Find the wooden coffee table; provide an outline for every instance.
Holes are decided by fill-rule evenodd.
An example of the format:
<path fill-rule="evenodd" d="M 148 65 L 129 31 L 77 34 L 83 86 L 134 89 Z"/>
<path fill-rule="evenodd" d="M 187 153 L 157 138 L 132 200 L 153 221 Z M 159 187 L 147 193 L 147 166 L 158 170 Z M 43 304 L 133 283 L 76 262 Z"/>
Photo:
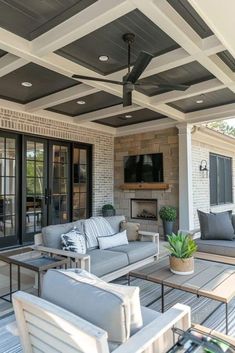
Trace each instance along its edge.
<path fill-rule="evenodd" d="M 197 295 L 199 297 L 201 296 L 215 300 L 225 304 L 226 333 L 228 334 L 228 305 L 235 295 L 235 267 L 231 265 L 207 261 L 208 260 L 195 259 L 195 270 L 193 274 L 184 276 L 171 273 L 169 266 L 169 258 L 165 258 L 162 260 L 151 264 L 130 272 L 130 276 L 157 283 L 161 285 L 161 290 L 162 312 L 164 312 L 164 286 L 169 287 L 173 289 L 177 289 Z"/>

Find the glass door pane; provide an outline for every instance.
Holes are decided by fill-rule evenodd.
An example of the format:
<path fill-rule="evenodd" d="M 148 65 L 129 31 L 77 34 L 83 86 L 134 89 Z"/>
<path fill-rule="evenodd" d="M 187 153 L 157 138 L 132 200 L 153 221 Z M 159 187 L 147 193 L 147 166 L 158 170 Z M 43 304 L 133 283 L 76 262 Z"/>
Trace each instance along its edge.
<path fill-rule="evenodd" d="M 69 179 L 69 170 L 70 166 L 69 162 L 69 146 L 66 144 L 55 143 L 51 143 L 50 151 L 51 157 L 51 164 L 50 177 L 50 197 L 49 223 L 52 224 L 66 223 L 70 221 L 70 209 L 69 204 L 70 200 Z"/>
<path fill-rule="evenodd" d="M 88 170 L 89 168 L 89 151 L 86 147 L 75 146 L 73 150 L 73 220 L 83 219 L 89 217 L 89 206 L 88 202 L 89 188 L 89 183 L 88 174 L 90 174 Z"/>
<path fill-rule="evenodd" d="M 23 223 L 24 225 L 23 242 L 33 241 L 33 235 L 40 232 L 43 226 L 47 225 L 47 215 L 46 211 L 47 195 L 47 174 L 46 169 L 47 165 L 46 160 L 46 146 L 45 142 L 39 139 L 27 138 L 25 142 L 25 154 L 24 158 L 25 168 L 25 180 L 26 190 L 24 203 L 23 208 Z"/>
<path fill-rule="evenodd" d="M 18 243 L 17 231 L 16 224 L 16 138 L 10 136 L 12 135 L 4 134 L 0 137 L 0 248 L 2 247 L 14 245 Z"/>

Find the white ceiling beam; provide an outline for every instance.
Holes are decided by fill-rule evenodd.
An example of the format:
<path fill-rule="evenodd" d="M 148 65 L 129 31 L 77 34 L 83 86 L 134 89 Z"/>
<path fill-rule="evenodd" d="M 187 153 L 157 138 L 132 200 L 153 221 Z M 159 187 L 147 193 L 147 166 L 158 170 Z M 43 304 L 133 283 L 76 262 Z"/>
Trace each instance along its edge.
<path fill-rule="evenodd" d="M 216 107 L 193 112 L 184 114 L 186 115 L 186 121 L 190 123 L 196 123 L 212 121 L 217 120 L 221 120 L 229 118 L 234 118 L 235 116 L 235 103 L 231 103 L 233 104 L 229 104 Z"/>
<path fill-rule="evenodd" d="M 7 54 L 0 58 L 0 77 L 2 77 L 15 70 L 23 66 L 28 63 L 28 61 L 13 54 L 9 53 L 7 53 Z"/>
<path fill-rule="evenodd" d="M 122 136 L 134 134 L 141 133 L 149 131 L 153 131 L 165 129 L 170 128 L 176 126 L 176 121 L 173 120 L 168 118 L 158 119 L 146 122 L 135 124 L 129 126 L 125 126 L 117 128 L 116 135 L 117 136 Z"/>
<path fill-rule="evenodd" d="M 188 98 L 202 94 L 208 93 L 214 91 L 227 87 L 216 78 L 210 80 L 195 84 L 191 86 L 185 91 L 172 91 L 157 95 L 150 98 L 150 103 L 153 104 L 169 103 L 172 102 L 179 100 Z"/>
<path fill-rule="evenodd" d="M 55 93 L 49 95 L 33 101 L 25 105 L 25 107 L 26 111 L 30 112 L 34 112 L 40 109 L 43 109 L 51 107 L 55 105 L 61 104 L 69 101 L 83 97 L 87 95 L 93 94 L 99 91 L 97 88 L 92 87 L 85 84 L 79 84 L 81 85 L 74 86 Z"/>
<path fill-rule="evenodd" d="M 37 55 L 42 56 L 61 48 L 72 42 L 81 38 L 90 33 L 122 16 L 131 11 L 136 7 L 128 0 L 99 0 L 87 8 L 73 16 L 72 17 L 43 34 L 34 40 L 32 44 L 32 51 Z"/>
<path fill-rule="evenodd" d="M 92 112 L 76 116 L 76 118 L 79 123 L 93 121 L 110 117 L 118 115 L 121 115 L 133 112 L 142 109 L 144 109 L 140 106 L 134 105 L 127 107 L 123 107 L 122 103 L 121 105 L 117 105 Z"/>
<path fill-rule="evenodd" d="M 220 0 L 188 0 L 189 2 L 194 8 L 211 29 L 227 49 L 235 58 L 235 52 L 234 29 L 234 22 L 235 4 L 234 0 L 227 0 L 224 2 Z"/>

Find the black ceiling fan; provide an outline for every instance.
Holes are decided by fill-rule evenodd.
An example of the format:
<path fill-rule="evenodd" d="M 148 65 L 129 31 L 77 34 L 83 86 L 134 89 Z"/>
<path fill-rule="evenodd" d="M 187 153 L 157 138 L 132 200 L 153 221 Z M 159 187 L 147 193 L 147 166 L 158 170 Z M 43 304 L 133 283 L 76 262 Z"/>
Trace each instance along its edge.
<path fill-rule="evenodd" d="M 130 58 L 131 54 L 131 44 L 133 44 L 136 36 L 132 33 L 127 33 L 123 35 L 123 40 L 127 43 L 128 47 L 128 73 L 124 76 L 122 81 L 112 80 L 100 78 L 78 75 L 75 74 L 71 76 L 76 79 L 89 80 L 110 83 L 123 86 L 123 105 L 124 107 L 132 105 L 132 91 L 139 86 L 145 88 L 162 88 L 166 89 L 173 90 L 185 91 L 190 86 L 179 84 L 162 83 L 152 82 L 146 82 L 142 83 L 137 81 L 146 68 L 152 59 L 153 55 L 144 51 L 141 51 L 131 71 L 131 62 Z"/>

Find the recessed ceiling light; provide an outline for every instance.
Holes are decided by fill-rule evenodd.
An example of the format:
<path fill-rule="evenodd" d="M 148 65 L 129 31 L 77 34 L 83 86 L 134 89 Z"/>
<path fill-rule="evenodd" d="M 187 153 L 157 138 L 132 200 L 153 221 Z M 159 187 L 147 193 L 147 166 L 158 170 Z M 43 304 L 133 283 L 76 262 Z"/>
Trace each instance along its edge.
<path fill-rule="evenodd" d="M 76 104 L 82 105 L 86 104 L 86 102 L 82 100 L 80 100 L 76 102 L 78 103 Z"/>
<path fill-rule="evenodd" d="M 101 55 L 100 57 L 99 55 L 99 60 L 103 62 L 107 62 L 109 59 L 110 58 L 106 55 Z"/>
<path fill-rule="evenodd" d="M 199 99 L 197 100 L 196 101 L 197 104 L 201 104 L 205 101 L 203 99 Z"/>
<path fill-rule="evenodd" d="M 132 115 L 125 115 L 125 118 L 128 119 L 132 118 Z"/>
<path fill-rule="evenodd" d="M 25 87 L 32 87 L 32 83 L 30 82 L 22 82 L 21 85 Z"/>

